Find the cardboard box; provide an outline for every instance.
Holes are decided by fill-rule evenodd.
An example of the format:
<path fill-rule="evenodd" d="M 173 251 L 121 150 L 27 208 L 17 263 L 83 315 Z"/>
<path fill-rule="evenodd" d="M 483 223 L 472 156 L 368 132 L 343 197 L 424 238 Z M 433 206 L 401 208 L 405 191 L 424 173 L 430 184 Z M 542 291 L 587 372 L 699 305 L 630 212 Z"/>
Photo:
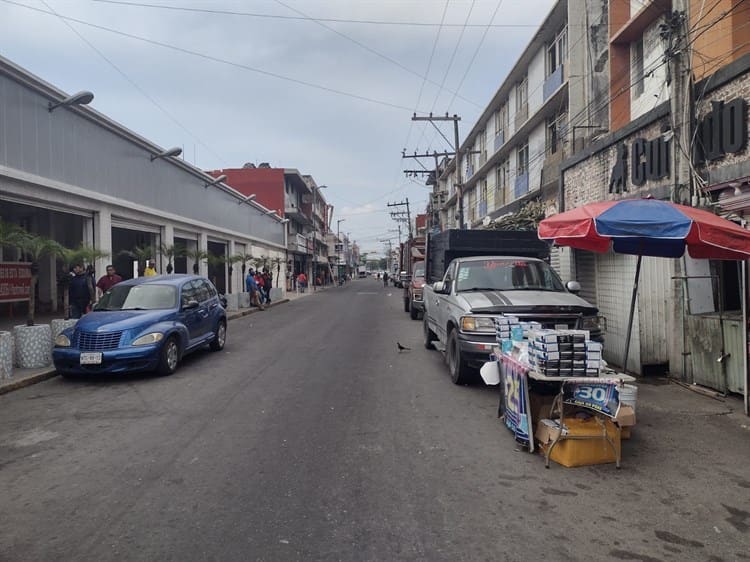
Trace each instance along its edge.
<path fill-rule="evenodd" d="M 616 415 L 615 420 L 621 427 L 625 427 L 634 426 L 636 423 L 636 419 L 635 412 L 632 406 L 621 404 L 618 410 Z"/>
<path fill-rule="evenodd" d="M 587 420 L 583 420 L 575 418 L 565 418 L 563 422 L 563 431 L 564 439 L 560 440 L 551 451 L 550 459 L 561 465 L 568 467 L 583 466 L 616 462 L 616 452 L 603 436 L 601 422 L 605 425 L 607 434 L 613 442 L 618 456 L 621 449 L 620 437 L 616 425 L 608 419 L 592 417 Z M 535 437 L 539 444 L 541 453 L 545 454 L 560 431 L 554 421 L 546 420 L 541 420 L 537 425 Z"/>

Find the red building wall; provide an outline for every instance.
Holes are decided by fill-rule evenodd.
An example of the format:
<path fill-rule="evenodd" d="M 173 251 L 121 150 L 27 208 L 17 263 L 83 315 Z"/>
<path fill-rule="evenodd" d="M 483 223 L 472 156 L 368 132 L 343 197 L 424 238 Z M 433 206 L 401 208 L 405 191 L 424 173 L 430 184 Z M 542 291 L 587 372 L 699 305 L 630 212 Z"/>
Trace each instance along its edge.
<path fill-rule="evenodd" d="M 271 210 L 275 210 L 280 216 L 284 217 L 285 200 L 284 177 L 284 170 L 271 168 L 242 168 L 238 169 L 226 169 L 206 172 L 215 178 L 223 174 L 227 176 L 225 183 L 246 196 L 256 194 L 255 201 Z"/>

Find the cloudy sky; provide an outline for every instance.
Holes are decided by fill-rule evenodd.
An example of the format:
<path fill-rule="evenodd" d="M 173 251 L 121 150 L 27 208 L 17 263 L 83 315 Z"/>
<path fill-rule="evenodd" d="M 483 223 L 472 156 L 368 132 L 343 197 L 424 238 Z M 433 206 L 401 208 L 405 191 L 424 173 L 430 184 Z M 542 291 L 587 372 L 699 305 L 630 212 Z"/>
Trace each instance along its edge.
<path fill-rule="evenodd" d="M 383 253 L 382 239 L 399 237 L 386 204 L 409 200 L 413 213 L 424 211 L 429 191 L 422 179 L 406 178 L 403 169 L 419 166 L 412 160 L 402 160 L 400 152 L 453 150 L 430 124 L 411 122 L 412 113 L 456 113 L 462 117 L 460 132 L 467 133 L 553 4 L 552 0 L 240 0 L 188 1 L 148 0 L 0 0 L 0 54 L 69 94 L 85 89 L 95 92 L 94 108 L 163 147 L 183 146 L 185 159 L 204 169 L 241 167 L 245 162 L 268 162 L 275 167 L 296 168 L 328 187 L 322 194 L 335 207 L 334 230 L 338 219 L 346 219 L 340 226 L 366 251 Z M 444 134 L 452 140 L 451 124 L 443 125 Z"/>

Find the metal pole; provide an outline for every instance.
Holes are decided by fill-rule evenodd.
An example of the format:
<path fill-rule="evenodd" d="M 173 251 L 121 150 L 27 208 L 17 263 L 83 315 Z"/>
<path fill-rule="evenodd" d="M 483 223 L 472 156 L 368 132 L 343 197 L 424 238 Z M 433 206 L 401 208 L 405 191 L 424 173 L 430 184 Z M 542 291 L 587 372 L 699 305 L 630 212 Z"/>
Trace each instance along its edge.
<path fill-rule="evenodd" d="M 633 321 L 638 288 L 639 278 L 641 266 L 642 255 L 638 255 L 637 260 L 636 270 L 632 293 L 628 324 L 622 369 L 627 374 L 627 363 L 631 338 Z"/>
<path fill-rule="evenodd" d="M 460 150 L 459 139 L 458 120 L 456 115 L 454 115 L 454 136 L 456 159 L 456 171 L 457 185 L 456 185 L 458 201 L 459 229 L 464 229 L 463 204 L 463 196 L 462 181 L 460 165 L 461 165 L 460 158 L 461 152 Z"/>

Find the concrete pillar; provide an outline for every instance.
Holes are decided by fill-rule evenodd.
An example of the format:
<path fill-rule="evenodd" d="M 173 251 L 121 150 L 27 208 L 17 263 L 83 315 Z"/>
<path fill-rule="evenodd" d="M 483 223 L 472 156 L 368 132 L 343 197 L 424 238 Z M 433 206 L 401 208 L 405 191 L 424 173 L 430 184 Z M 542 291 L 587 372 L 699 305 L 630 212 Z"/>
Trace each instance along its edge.
<path fill-rule="evenodd" d="M 86 228 L 84 225 L 84 239 L 87 244 L 93 244 L 94 247 L 108 254 L 107 256 L 97 259 L 95 264 L 95 268 L 98 278 L 106 272 L 106 265 L 112 262 L 112 236 L 111 211 L 106 207 L 94 214 L 93 221 L 93 237 L 86 237 Z"/>
<path fill-rule="evenodd" d="M 227 262 L 227 273 L 231 267 L 232 271 L 231 278 L 229 282 L 231 289 L 231 293 L 238 293 L 243 291 L 242 284 L 238 282 L 239 276 L 241 276 L 241 270 L 239 266 L 241 264 L 231 263 Z M 229 239 L 227 247 L 227 258 L 230 258 L 236 254 L 236 243 L 233 239 Z"/>
<path fill-rule="evenodd" d="M 161 229 L 161 244 L 165 247 L 174 246 L 174 227 L 170 224 L 166 224 Z M 160 253 L 159 269 L 158 271 L 163 274 L 167 274 L 167 265 L 169 262 L 168 258 Z M 174 263 L 171 264 L 174 268 Z"/>
<path fill-rule="evenodd" d="M 208 235 L 204 232 L 200 232 L 198 239 L 198 248 L 205 252 L 209 251 L 207 246 L 208 240 Z M 208 265 L 206 260 L 201 260 L 199 267 L 199 274 L 207 278 L 208 272 Z"/>

